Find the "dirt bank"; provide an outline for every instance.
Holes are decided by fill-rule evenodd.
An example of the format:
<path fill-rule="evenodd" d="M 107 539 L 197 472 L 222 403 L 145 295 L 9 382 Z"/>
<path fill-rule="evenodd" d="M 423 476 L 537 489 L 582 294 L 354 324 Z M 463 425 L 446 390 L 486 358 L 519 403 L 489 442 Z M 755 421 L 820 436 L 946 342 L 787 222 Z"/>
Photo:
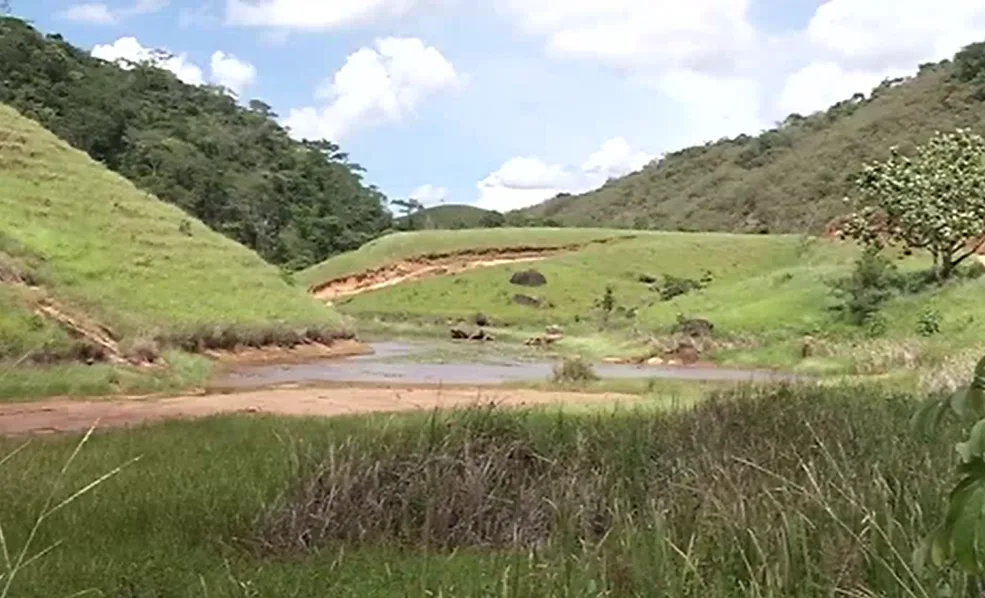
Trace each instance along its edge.
<path fill-rule="evenodd" d="M 401 260 L 367 271 L 330 280 L 310 287 L 309 291 L 321 300 L 329 301 L 409 281 L 436 276 L 454 274 L 473 269 L 515 263 L 537 261 L 554 255 L 576 251 L 591 245 L 603 244 L 630 239 L 630 236 L 599 240 L 575 245 L 552 247 L 523 247 L 479 249 L 427 255 Z"/>
<path fill-rule="evenodd" d="M 255 348 L 244 348 L 233 351 L 208 351 L 204 354 L 224 365 L 249 365 L 305 363 L 310 361 L 331 358 L 341 358 L 373 354 L 374 350 L 367 344 L 354 339 L 338 339 L 328 344 L 312 342 L 298 345 L 290 348 L 274 346 Z"/>
<path fill-rule="evenodd" d="M 282 388 L 227 394 L 190 395 L 157 399 L 51 400 L 26 403 L 0 405 L 0 435 L 8 436 L 86 430 L 98 420 L 99 428 L 124 426 L 171 419 L 186 419 L 220 414 L 253 413 L 298 416 L 333 416 L 377 412 L 392 412 L 494 403 L 504 406 L 585 403 L 636 402 L 640 397 L 610 393 L 588 393 L 501 389 L 432 388 L 391 386 L 370 388 L 324 388 L 306 387 Z"/>

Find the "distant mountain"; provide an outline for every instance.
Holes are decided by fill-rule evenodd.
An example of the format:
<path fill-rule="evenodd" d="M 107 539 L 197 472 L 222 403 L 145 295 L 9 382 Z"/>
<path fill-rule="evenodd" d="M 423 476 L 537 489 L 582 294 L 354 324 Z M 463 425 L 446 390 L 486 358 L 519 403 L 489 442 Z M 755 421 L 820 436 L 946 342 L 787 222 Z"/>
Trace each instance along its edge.
<path fill-rule="evenodd" d="M 916 76 L 884 81 L 867 96 L 859 93 L 809 117 L 792 113 L 778 126 L 755 137 L 746 135 L 677 151 L 635 173 L 616 179 L 587 194 L 560 196 L 518 212 L 523 215 L 554 219 L 567 226 L 599 226 L 690 231 L 779 232 L 819 231 L 846 209 L 842 200 L 851 190 L 851 178 L 864 161 L 885 157 L 890 147 L 897 144 L 905 151 L 926 140 L 935 131 L 966 127 L 985 134 L 985 42 L 967 46 L 951 60 L 921 65 Z"/>

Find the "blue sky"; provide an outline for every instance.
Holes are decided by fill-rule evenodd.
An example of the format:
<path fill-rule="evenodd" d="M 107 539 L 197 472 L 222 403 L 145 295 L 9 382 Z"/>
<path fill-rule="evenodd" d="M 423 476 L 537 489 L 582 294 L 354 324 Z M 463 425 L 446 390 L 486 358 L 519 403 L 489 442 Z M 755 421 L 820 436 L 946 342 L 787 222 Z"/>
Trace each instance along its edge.
<path fill-rule="evenodd" d="M 142 48 L 164 48 L 179 57 L 166 65 L 188 80 L 222 82 L 238 91 L 241 101 L 256 97 L 267 102 L 298 135 L 329 136 L 369 171 L 366 178 L 393 198 L 416 194 L 427 203 L 477 203 L 487 208 L 510 209 L 545 199 L 561 191 L 584 191 L 641 166 L 666 151 L 740 132 L 755 133 L 792 112 L 811 112 L 857 92 L 868 92 L 885 77 L 911 73 L 919 62 L 947 57 L 967 42 L 985 40 L 985 2 L 970 0 L 687 0 L 418 0 L 12 0 L 14 14 L 28 19 L 45 32 L 61 32 L 69 41 L 110 58 L 139 54 Z"/>

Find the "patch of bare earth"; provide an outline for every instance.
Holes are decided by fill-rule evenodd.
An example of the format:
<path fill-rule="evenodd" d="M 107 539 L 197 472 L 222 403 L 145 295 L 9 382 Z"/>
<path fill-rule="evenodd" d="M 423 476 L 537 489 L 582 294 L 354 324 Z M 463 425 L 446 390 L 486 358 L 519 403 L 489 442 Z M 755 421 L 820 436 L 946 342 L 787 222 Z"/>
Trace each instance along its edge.
<path fill-rule="evenodd" d="M 341 298 L 406 282 L 436 276 L 455 274 L 473 269 L 515 263 L 539 261 L 555 255 L 572 252 L 596 244 L 603 244 L 632 238 L 628 236 L 599 240 L 581 244 L 553 247 L 523 247 L 479 249 L 428 255 L 405 259 L 363 272 L 334 279 L 312 286 L 309 290 L 315 297 L 330 302 Z"/>
<path fill-rule="evenodd" d="M 239 413 L 326 417 L 367 413 L 396 412 L 494 404 L 507 407 L 560 404 L 608 403 L 638 401 L 638 396 L 610 393 L 587 393 L 517 389 L 489 389 L 400 387 L 372 388 L 348 387 L 326 388 L 311 387 L 283 388 L 226 394 L 188 395 L 164 398 L 138 398 L 87 400 L 58 399 L 26 403 L 0 405 L 0 435 L 7 436 L 82 431 L 96 424 L 99 428 L 126 426 L 175 419 L 190 419 L 215 415 Z"/>

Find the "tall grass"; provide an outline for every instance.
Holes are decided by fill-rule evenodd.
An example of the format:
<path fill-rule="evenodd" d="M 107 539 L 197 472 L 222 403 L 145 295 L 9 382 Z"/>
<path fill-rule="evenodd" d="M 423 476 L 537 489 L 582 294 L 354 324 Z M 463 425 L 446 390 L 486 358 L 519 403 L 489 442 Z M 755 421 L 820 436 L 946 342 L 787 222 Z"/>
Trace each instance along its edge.
<path fill-rule="evenodd" d="M 725 391 L 684 412 L 636 411 L 571 415 L 555 411 L 504 411 L 488 408 L 430 414 L 337 419 L 331 421 L 217 418 L 102 434 L 91 441 L 79 476 L 143 453 L 142 462 L 53 518 L 52 525 L 65 543 L 18 577 L 17 596 L 51 596 L 90 586 L 112 596 L 439 596 L 672 596 L 731 597 L 936 596 L 946 583 L 956 597 L 972 586 L 956 573 L 916 570 L 910 565 L 912 549 L 940 517 L 951 457 L 947 443 L 925 444 L 909 435 L 907 424 L 915 406 L 910 397 L 870 387 L 819 388 L 786 386 Z M 0 472 L 0 513 L 12 537 L 27 537 L 26 516 L 50 478 L 49 465 L 71 450 L 69 441 L 60 439 L 34 444 Z"/>

